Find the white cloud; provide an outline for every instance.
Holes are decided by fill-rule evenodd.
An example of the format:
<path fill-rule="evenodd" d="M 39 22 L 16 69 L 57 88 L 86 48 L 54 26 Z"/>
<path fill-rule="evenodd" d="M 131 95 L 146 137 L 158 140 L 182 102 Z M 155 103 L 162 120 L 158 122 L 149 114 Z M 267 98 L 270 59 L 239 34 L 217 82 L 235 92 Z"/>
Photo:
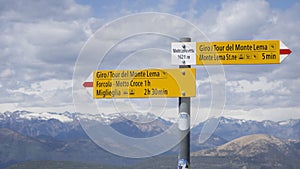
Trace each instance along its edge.
<path fill-rule="evenodd" d="M 227 98 L 226 105 L 227 109 L 239 109 L 250 110 L 258 108 L 265 109 L 271 109 L 275 107 L 280 108 L 285 108 L 295 106 L 294 101 L 290 99 L 293 94 L 293 89 L 286 86 L 284 81 L 278 80 L 267 80 L 267 78 L 262 76 L 257 79 L 252 81 L 246 80 L 228 81 L 226 85 L 227 86 L 226 97 Z"/>
<path fill-rule="evenodd" d="M 91 14 L 91 10 L 89 6 L 85 6 L 77 4 L 74 0 L 62 0 L 64 1 L 56 0 L 49 1 L 45 0 L 38 1 L 30 0 L 13 0 L 9 1 L 1 1 L 0 4 L 1 8 L 1 12 L 0 19 L 8 21 L 26 22 L 42 20 L 47 19 L 70 20 L 81 18 L 85 18 Z"/>
<path fill-rule="evenodd" d="M 252 38 L 254 34 L 260 30 L 261 26 L 271 21 L 269 17 L 271 13 L 268 3 L 265 1 L 257 0 L 251 1 L 243 0 L 238 1 L 226 1 L 222 5 L 221 11 L 218 14 L 216 21 L 216 25 L 212 29 L 211 33 L 214 37 L 218 37 L 218 39 L 247 39 Z"/>
<path fill-rule="evenodd" d="M 8 2 L 0 1 L 0 57 L 1 61 L 0 68 L 1 85 L 4 90 L 0 91 L 1 98 L 0 103 L 13 103 L 17 105 L 29 108 L 34 107 L 42 107 L 63 105 L 72 103 L 71 91 L 73 67 L 79 52 L 85 41 L 95 30 L 95 26 L 100 24 L 103 20 L 90 17 L 92 9 L 88 6 L 81 5 L 72 0 L 58 1 L 15 1 L 6 1 Z"/>
<path fill-rule="evenodd" d="M 240 0 L 236 1 L 232 0 L 225 1 L 221 1 L 221 4 L 216 4 L 205 9 L 205 11 L 199 16 L 195 15 L 193 21 L 195 21 L 201 30 L 207 34 L 208 38 L 214 41 L 238 39 L 251 39 L 267 25 L 272 21 L 272 11 L 268 3 L 264 0 L 252 0 L 254 1 Z"/>
<path fill-rule="evenodd" d="M 242 93 L 246 93 L 259 91 L 263 93 L 272 92 L 280 93 L 285 94 L 290 94 L 291 92 L 284 86 L 282 81 L 275 81 L 269 82 L 266 77 L 259 77 L 258 80 L 254 81 L 243 80 L 237 81 L 231 81 L 227 82 L 227 86 L 228 86 L 230 91 L 233 92 Z"/>
<path fill-rule="evenodd" d="M 34 83 L 29 86 L 31 87 L 24 88 L 26 87 L 19 88 L 14 90 L 10 89 L 7 90 L 10 95 L 21 96 L 28 96 L 29 98 L 28 100 L 26 99 L 22 101 L 23 102 L 18 104 L 23 107 L 29 107 L 35 105 L 35 106 L 39 105 L 41 107 L 45 107 L 53 105 L 59 106 L 61 105 L 70 104 L 71 102 L 70 96 L 72 93 L 72 81 L 70 80 L 64 80 L 50 79 L 43 81 Z"/>
<path fill-rule="evenodd" d="M 227 117 L 231 117 L 241 119 L 258 120 L 256 121 L 269 120 L 278 121 L 290 119 L 299 119 L 300 117 L 300 112 L 299 114 L 300 108 L 298 107 L 288 107 L 286 108 L 267 108 L 269 109 L 261 108 L 256 108 L 248 110 L 240 109 L 225 110 L 223 115 Z"/>
<path fill-rule="evenodd" d="M 160 11 L 163 12 L 172 12 L 172 10 L 173 10 L 176 3 L 176 0 L 161 0 L 159 4 L 158 5 Z"/>
<path fill-rule="evenodd" d="M 14 75 L 14 71 L 11 69 L 8 68 L 4 69 L 4 70 L 0 72 L 0 78 L 5 79 L 3 78 L 8 78 Z"/>
<path fill-rule="evenodd" d="M 219 71 L 215 72 L 210 72 L 210 74 L 205 78 L 197 79 L 196 82 L 197 87 L 201 87 L 203 85 L 208 84 L 213 85 L 213 84 L 217 85 L 218 84 L 222 85 L 223 84 L 225 85 L 226 78 L 224 72 L 223 73 L 221 68 L 219 73 Z"/>
<path fill-rule="evenodd" d="M 272 13 L 270 13 L 271 18 L 271 22 L 269 22 L 256 34 L 255 38 L 262 38 L 279 39 L 284 41 L 285 42 L 291 42 L 287 45 L 290 47 L 295 47 L 299 46 L 300 42 L 299 43 L 300 36 L 299 38 L 300 30 L 295 26 L 300 24 L 300 20 L 298 18 L 300 11 L 300 2 L 296 3 L 290 8 L 282 10 L 272 10 Z"/>
<path fill-rule="evenodd" d="M 14 90 L 8 90 L 13 93 L 18 92 L 26 94 L 34 94 L 43 95 L 43 93 L 47 92 L 51 92 L 51 91 L 68 89 L 72 87 L 72 80 L 64 80 L 52 79 L 51 79 L 43 81 L 34 83 L 30 85 L 30 88 L 21 88 Z"/>
<path fill-rule="evenodd" d="M 109 19 L 127 14 L 131 14 L 135 11 L 161 11 L 175 13 L 187 18 L 206 32 L 207 37 L 212 40 L 251 39 L 281 39 L 293 50 L 293 54 L 281 65 L 251 66 L 244 66 L 225 67 L 227 94 L 226 108 L 236 110 L 240 108 L 247 118 L 255 118 L 259 111 L 265 111 L 270 113 L 264 116 L 258 116 L 258 118 L 266 118 L 271 114 L 271 109 L 277 112 L 292 111 L 294 106 L 296 111 L 300 94 L 298 73 L 300 65 L 298 60 L 300 41 L 299 16 L 300 6 L 298 2 L 289 9 L 274 9 L 268 2 L 257 0 L 252 1 L 242 0 L 235 1 L 229 0 L 218 3 L 213 2 L 204 7 L 198 0 L 188 3 L 181 1 L 164 1 L 160 3 L 144 2 L 129 3 L 123 2 L 111 9 L 110 3 L 104 3 L 106 13 L 102 13 L 103 7 L 82 5 L 73 0 L 33 1 L 13 1 L 0 1 L 0 56 L 1 60 L 0 69 L 0 77 L 5 80 L 1 81 L 1 103 L 14 103 L 32 110 L 41 110 L 47 106 L 52 110 L 62 109 L 63 105 L 69 109 L 72 101 L 71 81 L 74 63 L 81 48 L 89 36 L 102 26 L 104 22 L 109 22 L 105 16 Z M 129 56 L 123 63 L 122 67 L 146 67 L 149 63 L 151 67 L 158 65 L 162 67 L 169 67 L 167 54 L 162 59 L 156 59 L 148 62 L 138 57 L 144 55 L 150 58 L 150 51 L 138 51 L 134 49 L 147 48 L 161 48 L 169 50 L 168 42 L 172 39 L 167 39 L 165 43 L 157 43 L 160 38 L 146 36 L 126 41 L 112 52 L 109 63 L 113 65 L 118 62 L 120 58 L 115 59 L 116 55 L 124 54 L 124 57 Z M 107 32 L 106 37 L 100 37 L 99 40 L 105 41 L 98 44 L 109 43 L 121 33 L 129 29 L 133 32 L 146 28 L 151 24 L 164 32 L 180 32 L 187 31 L 189 35 L 194 35 L 189 29 L 171 21 L 165 24 L 176 25 L 172 29 L 166 30 L 168 28 L 146 19 L 137 22 L 135 26 L 129 24 L 125 27 L 118 27 Z M 211 73 L 209 79 L 207 74 L 198 76 L 197 83 L 200 101 L 199 105 L 207 110 L 211 103 L 211 84 L 218 84 L 222 82 L 223 75 Z M 208 40 L 204 35 L 196 35 L 198 39 L 192 40 Z M 203 68 L 197 67 L 197 73 L 201 71 L 208 71 Z M 282 107 L 275 110 L 271 107 Z M 156 54 L 164 53 L 156 50 Z M 92 14 L 97 11 L 94 17 Z"/>
<path fill-rule="evenodd" d="M 298 28 L 299 23 L 300 5 L 296 3 L 289 8 L 276 9 L 272 8 L 272 1 L 249 1 L 242 0 L 238 1 L 223 1 L 221 8 L 215 7 L 207 9 L 201 16 L 194 16 L 194 21 L 198 21 L 199 28 L 204 31 L 212 41 L 239 39 L 239 40 L 248 39 L 280 39 L 292 49 L 293 53 L 289 56 L 285 62 L 279 65 L 252 65 L 250 66 L 244 65 L 224 66 L 227 80 L 226 85 L 226 101 L 227 115 L 235 115 L 233 110 L 237 110 L 241 117 L 256 119 L 263 119 L 298 118 L 293 115 L 297 112 L 299 105 L 298 99 L 300 95 L 299 84 L 299 73 L 300 63 L 296 57 L 299 53 L 300 32 Z M 209 90 L 202 85 L 207 84 L 208 80 L 198 79 L 198 84 L 201 84 L 202 90 Z M 267 112 L 265 116 L 257 116 L 258 112 L 253 109 L 260 109 L 260 114 Z M 272 111 L 281 113 L 276 114 L 276 118 L 271 115 Z M 202 96 L 206 100 L 208 97 Z"/>

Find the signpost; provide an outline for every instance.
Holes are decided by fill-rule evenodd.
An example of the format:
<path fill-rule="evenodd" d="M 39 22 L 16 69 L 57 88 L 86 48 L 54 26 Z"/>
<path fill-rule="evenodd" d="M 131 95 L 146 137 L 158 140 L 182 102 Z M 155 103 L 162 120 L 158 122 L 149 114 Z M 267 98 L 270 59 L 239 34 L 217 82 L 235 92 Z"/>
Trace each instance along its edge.
<path fill-rule="evenodd" d="M 172 43 L 172 64 L 177 65 L 203 65 L 226 64 L 230 65 L 243 64 L 280 64 L 291 52 L 291 50 L 287 48 L 285 44 L 279 40 L 245 40 L 241 41 L 214 42 L 186 42 L 188 43 L 178 42 Z"/>
<path fill-rule="evenodd" d="M 181 38 L 179 42 L 172 43 L 171 54 L 172 52 L 171 63 L 174 65 L 179 65 L 179 69 L 156 69 L 134 70 L 95 70 L 82 85 L 91 93 L 94 99 L 127 98 L 150 98 L 175 97 L 179 97 L 179 117 L 178 126 L 181 140 L 178 161 L 178 168 L 189 168 L 190 162 L 190 97 L 196 96 L 196 72 L 195 68 L 191 68 L 191 65 L 213 65 L 224 64 L 228 65 L 245 64 L 280 64 L 292 52 L 284 43 L 279 40 L 251 40 L 219 42 L 191 42 L 191 38 Z"/>
<path fill-rule="evenodd" d="M 135 70 L 95 70 L 92 74 L 83 85 L 84 87 L 88 88 L 92 88 L 92 90 L 87 90 L 92 93 L 93 98 L 97 99 L 110 98 L 149 98 L 172 97 L 191 97 L 196 95 L 196 72 L 195 68 L 186 68 L 184 69 L 157 69 Z"/>
<path fill-rule="evenodd" d="M 225 64 L 229 65 L 246 64 L 280 64 L 291 52 L 291 50 L 279 40 L 250 40 L 238 41 L 216 42 L 191 42 L 190 38 L 182 38 L 180 42 L 176 42 L 172 43 L 172 47 L 171 52 L 172 54 L 171 61 L 173 65 L 179 65 L 181 68 L 186 67 L 190 67 L 190 65 L 212 65 Z M 180 147 L 178 161 L 178 168 L 183 168 L 181 167 L 189 168 L 190 162 L 190 126 L 189 122 L 190 118 L 190 98 L 179 98 L 179 120 L 178 124 L 179 128 L 179 132 L 182 139 L 180 143 Z"/>

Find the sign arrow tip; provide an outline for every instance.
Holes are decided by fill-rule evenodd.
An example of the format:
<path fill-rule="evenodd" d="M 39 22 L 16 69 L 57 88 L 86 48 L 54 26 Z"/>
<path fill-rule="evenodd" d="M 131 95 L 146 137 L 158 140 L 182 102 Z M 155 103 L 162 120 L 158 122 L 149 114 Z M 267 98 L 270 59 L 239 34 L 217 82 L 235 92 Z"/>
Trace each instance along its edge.
<path fill-rule="evenodd" d="M 83 87 L 86 87 L 84 88 L 89 87 L 93 87 L 93 82 L 84 82 L 83 85 Z"/>
<path fill-rule="evenodd" d="M 292 53 L 293 52 L 289 49 L 280 49 L 280 54 L 287 54 L 288 55 Z"/>
<path fill-rule="evenodd" d="M 280 63 L 284 61 L 287 57 L 288 55 L 292 53 L 292 52 L 281 40 L 280 42 Z"/>

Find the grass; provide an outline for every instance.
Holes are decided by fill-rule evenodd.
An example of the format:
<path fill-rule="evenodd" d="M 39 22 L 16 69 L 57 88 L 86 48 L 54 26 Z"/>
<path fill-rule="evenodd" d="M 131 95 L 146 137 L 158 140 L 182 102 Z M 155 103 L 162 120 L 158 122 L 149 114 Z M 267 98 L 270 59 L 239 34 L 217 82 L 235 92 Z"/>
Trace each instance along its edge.
<path fill-rule="evenodd" d="M 111 165 L 96 164 L 90 163 L 69 162 L 65 161 L 32 161 L 30 162 L 26 162 L 14 165 L 7 168 L 5 169 L 42 169 L 40 168 L 47 169 L 109 169 L 120 169 L 125 167 L 119 167 Z"/>

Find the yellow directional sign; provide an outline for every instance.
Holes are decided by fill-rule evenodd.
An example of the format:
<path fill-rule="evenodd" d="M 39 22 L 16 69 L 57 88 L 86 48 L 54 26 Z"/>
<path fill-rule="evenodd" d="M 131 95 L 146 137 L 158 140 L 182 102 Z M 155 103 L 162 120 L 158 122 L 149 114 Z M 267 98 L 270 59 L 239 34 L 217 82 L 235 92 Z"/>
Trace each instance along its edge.
<path fill-rule="evenodd" d="M 273 64 L 280 63 L 280 44 L 278 40 L 266 40 L 262 41 L 246 41 L 212 42 L 196 42 L 196 50 L 197 56 L 196 63 L 197 65 L 206 64 Z"/>
<path fill-rule="evenodd" d="M 178 42 L 172 43 L 172 64 L 181 65 L 198 65 L 221 64 L 278 64 L 282 62 L 291 52 L 280 40 L 242 40 L 238 41 L 211 42 Z"/>
<path fill-rule="evenodd" d="M 157 69 L 135 70 L 97 70 L 93 72 L 93 82 L 85 82 L 84 87 L 93 87 L 93 97 L 96 98 L 150 98 L 173 97 L 191 97 L 196 95 L 195 77 L 196 73 L 194 68 L 183 68 L 179 69 Z"/>

